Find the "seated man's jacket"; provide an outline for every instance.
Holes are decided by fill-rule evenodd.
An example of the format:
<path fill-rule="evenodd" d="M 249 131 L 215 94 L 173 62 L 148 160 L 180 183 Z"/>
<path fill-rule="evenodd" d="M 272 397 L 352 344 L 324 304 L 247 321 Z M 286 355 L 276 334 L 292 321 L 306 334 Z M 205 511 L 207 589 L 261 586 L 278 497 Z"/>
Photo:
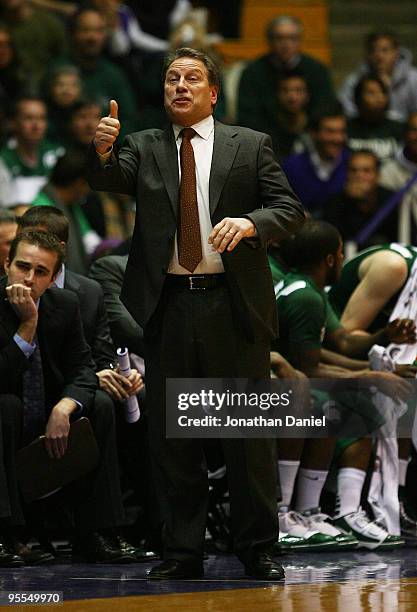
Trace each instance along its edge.
<path fill-rule="evenodd" d="M 82 404 L 84 411 L 88 411 L 93 401 L 97 386 L 97 381 L 90 349 L 84 338 L 77 297 L 67 290 L 51 288 L 40 298 L 37 337 L 41 353 L 44 379 L 46 417 L 61 398 L 68 397 Z M 13 338 L 19 327 L 20 322 L 13 308 L 8 301 L 5 289 L 7 278 L 0 280 L 0 394 L 12 394 L 22 397 L 22 382 L 23 374 L 30 365 L 30 357 L 28 360 Z"/>

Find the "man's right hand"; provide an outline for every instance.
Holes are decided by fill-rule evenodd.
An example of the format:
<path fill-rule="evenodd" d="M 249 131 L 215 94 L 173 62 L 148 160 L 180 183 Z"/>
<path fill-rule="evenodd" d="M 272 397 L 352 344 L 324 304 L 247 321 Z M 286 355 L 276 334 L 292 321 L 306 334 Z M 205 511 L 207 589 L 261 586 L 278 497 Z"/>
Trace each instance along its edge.
<path fill-rule="evenodd" d="M 114 100 L 110 100 L 110 111 L 108 116 L 102 117 L 97 127 L 95 137 L 93 141 L 96 151 L 101 154 L 105 154 L 106 152 L 110 151 L 120 132 L 120 123 L 118 119 L 118 103 Z"/>
<path fill-rule="evenodd" d="M 138 393 L 144 386 L 143 380 L 140 374 L 133 368 L 129 377 L 122 376 L 122 375 L 114 370 L 108 369 L 104 369 L 96 373 L 99 380 L 99 386 L 117 401 L 121 402 Z"/>
<path fill-rule="evenodd" d="M 8 300 L 13 307 L 17 315 L 21 322 L 27 322 L 33 320 L 37 321 L 38 313 L 36 305 L 31 295 L 31 288 L 19 283 L 15 283 L 6 287 L 6 291 Z"/>
<path fill-rule="evenodd" d="M 27 342 L 31 344 L 35 335 L 38 321 L 38 312 L 37 307 L 31 295 L 31 288 L 19 283 L 15 283 L 6 287 L 6 291 L 9 303 L 12 305 L 20 321 L 18 332 L 19 336 Z"/>

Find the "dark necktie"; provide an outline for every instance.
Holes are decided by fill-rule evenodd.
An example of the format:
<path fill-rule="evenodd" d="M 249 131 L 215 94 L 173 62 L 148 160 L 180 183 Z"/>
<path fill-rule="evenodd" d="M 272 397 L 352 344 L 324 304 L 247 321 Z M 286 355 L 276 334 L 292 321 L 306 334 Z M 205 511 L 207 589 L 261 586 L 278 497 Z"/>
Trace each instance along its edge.
<path fill-rule="evenodd" d="M 23 433 L 24 443 L 28 444 L 40 435 L 44 433 L 45 427 L 45 401 L 44 384 L 41 355 L 37 338 L 35 337 L 34 342 L 36 343 L 36 347 L 32 355 L 30 365 L 23 375 L 23 403 L 24 407 L 23 420 Z"/>
<path fill-rule="evenodd" d="M 196 133 L 194 129 L 185 127 L 182 131 L 182 141 L 180 151 L 181 173 L 179 219 L 177 235 L 179 264 L 192 273 L 202 259 L 201 237 L 198 210 L 196 182 L 196 174 L 194 154 L 191 139 Z"/>

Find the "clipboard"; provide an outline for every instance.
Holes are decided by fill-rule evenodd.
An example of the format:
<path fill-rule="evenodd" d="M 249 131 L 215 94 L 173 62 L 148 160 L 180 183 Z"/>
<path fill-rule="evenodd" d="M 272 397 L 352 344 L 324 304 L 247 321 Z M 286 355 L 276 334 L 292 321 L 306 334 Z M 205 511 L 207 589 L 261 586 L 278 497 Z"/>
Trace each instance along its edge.
<path fill-rule="evenodd" d="M 44 436 L 40 436 L 28 445 L 18 451 L 16 464 L 19 487 L 25 502 L 29 503 L 51 494 L 65 485 L 95 469 L 99 462 L 100 455 L 96 440 L 90 422 L 85 416 L 70 424 L 67 452 L 60 459 L 50 458 L 44 446 Z"/>

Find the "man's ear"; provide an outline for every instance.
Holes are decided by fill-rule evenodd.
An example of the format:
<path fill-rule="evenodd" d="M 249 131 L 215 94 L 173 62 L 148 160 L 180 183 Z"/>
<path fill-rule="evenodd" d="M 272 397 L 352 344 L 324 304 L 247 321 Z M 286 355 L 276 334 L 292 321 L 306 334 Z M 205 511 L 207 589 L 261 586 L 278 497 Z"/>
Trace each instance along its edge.
<path fill-rule="evenodd" d="M 211 103 L 213 107 L 217 102 L 218 98 L 218 91 L 216 86 L 212 86 L 211 89 Z"/>
<path fill-rule="evenodd" d="M 58 275 L 60 270 L 57 270 L 59 271 L 53 273 L 49 284 L 48 287 L 49 288 L 53 286 Z"/>
<path fill-rule="evenodd" d="M 335 258 L 333 254 L 328 254 L 326 257 L 326 264 L 327 264 L 329 268 L 333 268 L 335 264 Z"/>

